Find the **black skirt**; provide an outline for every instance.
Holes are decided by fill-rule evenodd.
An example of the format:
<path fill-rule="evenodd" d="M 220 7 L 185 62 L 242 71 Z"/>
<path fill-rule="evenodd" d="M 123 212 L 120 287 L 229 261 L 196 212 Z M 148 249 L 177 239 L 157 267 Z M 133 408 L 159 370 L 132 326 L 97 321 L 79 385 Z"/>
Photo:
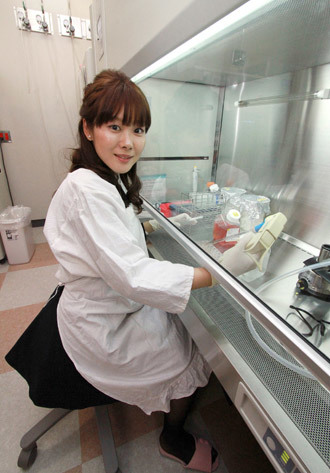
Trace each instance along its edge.
<path fill-rule="evenodd" d="M 73 363 L 64 350 L 60 337 L 57 324 L 57 306 L 64 287 L 59 285 L 50 297 L 47 303 L 32 322 L 5 357 L 6 361 L 25 378 L 29 386 L 29 395 L 34 404 L 41 407 L 52 408 L 79 409 L 112 403 L 114 400 L 98 390 L 85 380 L 76 369 Z"/>

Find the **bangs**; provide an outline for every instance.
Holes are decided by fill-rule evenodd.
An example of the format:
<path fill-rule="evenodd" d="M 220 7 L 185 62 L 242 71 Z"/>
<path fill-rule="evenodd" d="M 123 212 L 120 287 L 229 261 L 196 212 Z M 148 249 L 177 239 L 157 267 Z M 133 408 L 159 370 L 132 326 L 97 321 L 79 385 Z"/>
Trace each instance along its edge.
<path fill-rule="evenodd" d="M 149 105 L 144 95 L 134 83 L 127 84 L 119 83 L 115 89 L 108 90 L 100 101 L 96 112 L 94 124 L 98 126 L 113 120 L 117 117 L 121 109 L 124 108 L 123 123 L 126 126 L 134 126 L 145 127 L 147 132 L 151 124 L 151 117 Z"/>

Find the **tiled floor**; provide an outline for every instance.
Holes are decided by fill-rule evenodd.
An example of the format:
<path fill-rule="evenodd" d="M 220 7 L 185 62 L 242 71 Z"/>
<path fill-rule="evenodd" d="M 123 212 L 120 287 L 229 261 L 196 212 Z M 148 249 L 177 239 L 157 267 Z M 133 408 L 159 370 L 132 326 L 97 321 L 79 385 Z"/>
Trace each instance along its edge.
<path fill-rule="evenodd" d="M 41 228 L 33 228 L 36 250 L 30 262 L 22 265 L 0 265 L 0 400 L 0 473 L 14 473 L 21 471 L 16 462 L 20 451 L 19 442 L 22 435 L 35 423 L 46 414 L 49 410 L 34 406 L 28 396 L 28 389 L 25 381 L 4 361 L 4 356 L 38 312 L 56 285 L 54 276 L 57 265 L 43 236 Z M 213 440 L 222 457 L 217 473 L 274 473 L 274 470 L 234 407 L 228 403 L 217 380 L 213 377 L 209 385 L 198 393 L 194 409 L 189 421 L 191 429 Z M 94 415 L 94 410 L 90 408 L 71 412 L 38 441 L 38 455 L 35 462 L 28 471 L 32 473 L 104 473 L 103 463 Z M 109 409 L 121 469 L 122 473 L 181 473 L 185 470 L 177 463 L 159 456 L 157 446 L 157 440 L 162 421 L 162 415 L 158 413 L 148 416 L 137 408 L 119 403 L 114 403 Z"/>

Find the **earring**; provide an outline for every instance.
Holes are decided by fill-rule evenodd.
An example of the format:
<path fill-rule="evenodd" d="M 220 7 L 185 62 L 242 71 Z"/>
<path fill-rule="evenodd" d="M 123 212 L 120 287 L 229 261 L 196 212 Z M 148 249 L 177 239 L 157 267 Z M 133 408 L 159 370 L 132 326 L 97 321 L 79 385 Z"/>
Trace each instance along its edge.
<path fill-rule="evenodd" d="M 92 139 L 91 135 L 89 135 L 88 138 L 90 141 Z"/>

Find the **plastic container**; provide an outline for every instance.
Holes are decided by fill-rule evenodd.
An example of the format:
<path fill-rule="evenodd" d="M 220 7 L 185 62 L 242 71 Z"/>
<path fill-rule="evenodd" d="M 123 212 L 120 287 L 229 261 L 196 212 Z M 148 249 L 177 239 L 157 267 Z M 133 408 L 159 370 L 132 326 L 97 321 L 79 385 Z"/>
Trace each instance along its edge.
<path fill-rule="evenodd" d="M 250 194 L 245 194 L 242 196 L 244 202 L 253 204 L 255 203 L 259 204 L 262 208 L 265 215 L 267 217 L 270 213 L 270 200 L 268 197 L 260 195 Z"/>
<path fill-rule="evenodd" d="M 246 190 L 244 189 L 233 187 L 222 187 L 221 190 L 221 192 L 223 196 L 225 202 L 234 196 L 238 195 L 238 196 L 243 194 L 246 193 Z"/>
<path fill-rule="evenodd" d="M 4 247 L 9 264 L 20 264 L 29 262 L 35 250 L 35 245 L 33 239 L 31 220 L 31 210 L 29 207 L 19 206 L 15 206 L 11 207 L 7 207 L 0 215 L 0 227 L 1 235 Z"/>
<path fill-rule="evenodd" d="M 241 214 L 240 225 L 240 231 L 245 232 L 251 230 L 253 230 L 255 226 L 264 221 L 265 217 L 270 214 L 270 199 L 266 197 L 258 195 L 243 193 L 245 194 L 237 194 L 232 197 L 226 202 L 225 207 L 225 214 L 231 209 L 237 209 Z"/>
<path fill-rule="evenodd" d="M 241 231 L 243 232 L 251 230 L 257 225 L 264 221 L 266 215 L 264 209 L 260 203 L 251 201 L 245 201 L 241 208 Z"/>
<path fill-rule="evenodd" d="M 214 246 L 222 253 L 231 248 L 237 243 L 237 239 L 231 237 L 239 234 L 240 230 L 240 219 L 241 215 L 239 211 L 235 209 L 230 209 L 224 217 L 221 213 L 214 221 L 213 234 Z M 226 241 L 229 236 L 231 240 Z"/>

